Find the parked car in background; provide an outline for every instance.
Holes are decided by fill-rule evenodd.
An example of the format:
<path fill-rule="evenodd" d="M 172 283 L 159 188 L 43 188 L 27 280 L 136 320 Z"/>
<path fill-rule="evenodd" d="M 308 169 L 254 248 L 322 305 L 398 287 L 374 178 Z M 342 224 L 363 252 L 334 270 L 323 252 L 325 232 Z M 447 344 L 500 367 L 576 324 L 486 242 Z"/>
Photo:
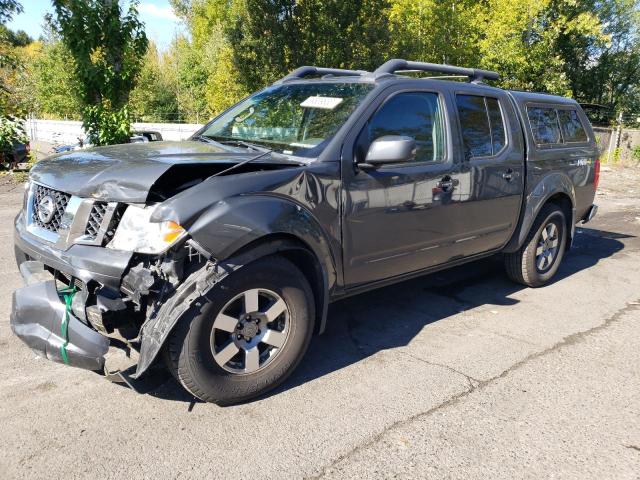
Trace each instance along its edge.
<path fill-rule="evenodd" d="M 92 146 L 88 141 L 88 137 L 84 136 L 85 137 L 77 137 L 77 143 L 69 144 L 58 145 L 53 147 L 53 153 L 64 153 L 84 148 L 88 148 Z"/>
<path fill-rule="evenodd" d="M 13 142 L 13 145 L 11 151 L 2 155 L 2 166 L 6 169 L 14 169 L 19 164 L 28 162 L 31 149 L 30 142 L 28 141 L 19 141 L 17 142 Z"/>
<path fill-rule="evenodd" d="M 574 238 L 575 224 L 591 220 L 598 209 L 593 203 L 599 177 L 598 152 L 592 126 L 575 100 L 550 95 L 502 90 L 482 83 L 499 77 L 495 72 L 393 59 L 372 72 L 303 67 L 234 106 L 203 127 L 187 141 L 112 146 L 70 153 L 39 162 L 31 171 L 22 211 L 15 220 L 15 253 L 27 286 L 13 293 L 12 330 L 35 351 L 52 360 L 91 370 L 106 370 L 112 378 L 111 358 L 124 351 L 132 366 L 114 375 L 131 384 L 142 380 L 150 368 L 163 362 L 189 393 L 204 400 L 226 405 L 254 398 L 282 383 L 301 361 L 313 334 L 325 330 L 328 303 L 345 297 L 496 254 L 503 255 L 507 276 L 524 286 L 539 287 L 551 282 Z M 469 82 L 402 76 L 407 69 L 466 77 Z"/>
<path fill-rule="evenodd" d="M 160 132 L 156 131 L 134 131 L 133 134 L 134 137 L 142 137 L 147 140 L 145 141 L 151 142 L 162 141 L 163 139 L 162 135 Z"/>

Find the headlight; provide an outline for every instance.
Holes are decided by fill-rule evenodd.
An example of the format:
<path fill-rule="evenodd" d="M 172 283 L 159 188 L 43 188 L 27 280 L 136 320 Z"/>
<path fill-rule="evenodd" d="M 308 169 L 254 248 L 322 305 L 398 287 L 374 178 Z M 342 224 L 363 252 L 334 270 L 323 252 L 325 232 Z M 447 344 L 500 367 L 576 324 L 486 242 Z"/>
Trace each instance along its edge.
<path fill-rule="evenodd" d="M 149 207 L 143 208 L 130 205 L 126 209 L 111 242 L 106 247 L 115 250 L 132 251 L 150 254 L 159 254 L 164 252 L 186 235 L 186 231 L 174 221 L 149 222 L 154 209 Z"/>

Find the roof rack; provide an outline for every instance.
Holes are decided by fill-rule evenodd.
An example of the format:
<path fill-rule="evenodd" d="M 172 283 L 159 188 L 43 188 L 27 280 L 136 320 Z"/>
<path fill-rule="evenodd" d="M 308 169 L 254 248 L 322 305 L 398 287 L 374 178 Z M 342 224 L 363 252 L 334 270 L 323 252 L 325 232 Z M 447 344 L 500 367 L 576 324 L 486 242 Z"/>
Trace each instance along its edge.
<path fill-rule="evenodd" d="M 495 72 L 485 70 L 448 65 L 409 61 L 402 59 L 393 59 L 386 62 L 375 70 L 373 73 L 362 70 L 355 70 L 339 69 L 310 66 L 303 66 L 298 68 L 274 83 L 276 85 L 314 75 L 323 77 L 328 76 L 362 76 L 370 80 L 379 78 L 399 72 L 433 72 L 440 73 L 456 77 L 467 77 L 471 83 L 481 83 L 483 79 L 492 80 L 499 80 L 499 74 Z"/>
<path fill-rule="evenodd" d="M 293 71 L 289 74 L 273 84 L 279 84 L 313 75 L 318 75 L 323 76 L 327 75 L 338 76 L 359 76 L 367 74 L 369 72 L 361 70 L 352 70 L 328 68 L 309 66 L 302 66 Z"/>
<path fill-rule="evenodd" d="M 384 63 L 373 72 L 373 77 L 378 77 L 393 74 L 400 71 L 417 71 L 442 73 L 452 75 L 458 75 L 468 77 L 470 82 L 475 83 L 481 83 L 483 79 L 494 80 L 499 80 L 499 74 L 495 72 L 485 70 L 447 65 L 408 61 L 403 59 L 393 59 Z"/>

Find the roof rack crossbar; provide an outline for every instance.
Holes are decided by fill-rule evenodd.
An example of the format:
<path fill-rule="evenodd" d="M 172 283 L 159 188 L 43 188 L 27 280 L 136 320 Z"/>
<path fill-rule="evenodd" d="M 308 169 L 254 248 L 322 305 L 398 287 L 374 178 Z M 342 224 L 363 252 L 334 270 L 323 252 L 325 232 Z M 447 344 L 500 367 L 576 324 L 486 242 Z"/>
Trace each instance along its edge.
<path fill-rule="evenodd" d="M 302 78 L 313 75 L 317 75 L 322 76 L 326 75 L 345 76 L 361 76 L 370 72 L 359 70 L 352 70 L 328 68 L 311 66 L 302 66 L 293 71 L 281 79 L 275 82 L 275 84 L 283 83 L 288 81 Z"/>
<path fill-rule="evenodd" d="M 459 67 L 451 65 L 436 64 L 420 62 L 409 61 L 402 59 L 393 59 L 384 63 L 373 72 L 374 76 L 381 76 L 389 74 L 394 74 L 394 72 L 411 70 L 415 71 L 434 72 L 452 75 L 459 75 L 468 77 L 470 81 L 475 83 L 480 82 L 484 79 L 491 80 L 499 80 L 499 74 L 495 72 L 484 70 L 471 68 Z"/>

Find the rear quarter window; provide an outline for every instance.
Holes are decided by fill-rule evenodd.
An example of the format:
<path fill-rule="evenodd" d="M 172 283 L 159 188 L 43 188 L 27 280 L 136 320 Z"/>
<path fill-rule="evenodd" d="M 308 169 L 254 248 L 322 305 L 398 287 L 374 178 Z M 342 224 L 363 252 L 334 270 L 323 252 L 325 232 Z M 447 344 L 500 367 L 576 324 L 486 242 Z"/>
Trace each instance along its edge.
<path fill-rule="evenodd" d="M 558 116 L 564 141 L 568 143 L 573 143 L 586 142 L 588 139 L 586 132 L 576 110 L 558 110 Z"/>
<path fill-rule="evenodd" d="M 527 110 L 529 121 L 536 144 L 543 145 L 556 144 L 561 143 L 561 135 L 558 120 L 558 114 L 554 108 L 540 107 L 529 107 Z"/>

